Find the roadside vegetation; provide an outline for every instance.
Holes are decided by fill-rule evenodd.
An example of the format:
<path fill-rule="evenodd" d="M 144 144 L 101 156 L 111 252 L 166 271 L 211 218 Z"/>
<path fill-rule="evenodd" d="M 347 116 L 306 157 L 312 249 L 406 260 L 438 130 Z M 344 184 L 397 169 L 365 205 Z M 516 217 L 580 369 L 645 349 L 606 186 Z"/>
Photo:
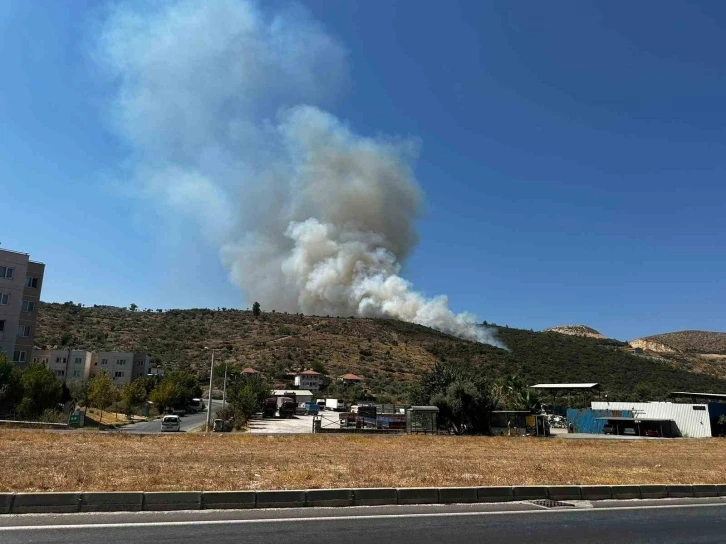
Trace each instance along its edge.
<path fill-rule="evenodd" d="M 726 466 L 723 462 L 723 441 L 719 439 L 680 440 L 622 441 L 543 439 L 496 437 L 324 435 L 267 436 L 190 433 L 172 436 L 138 436 L 90 432 L 43 432 L 0 428 L 0 450 L 3 454 L 3 469 L 0 473 L 0 491 L 155 490 L 204 490 L 293 489 L 339 487 L 537 485 L 574 484 L 723 483 L 726 479 Z"/>

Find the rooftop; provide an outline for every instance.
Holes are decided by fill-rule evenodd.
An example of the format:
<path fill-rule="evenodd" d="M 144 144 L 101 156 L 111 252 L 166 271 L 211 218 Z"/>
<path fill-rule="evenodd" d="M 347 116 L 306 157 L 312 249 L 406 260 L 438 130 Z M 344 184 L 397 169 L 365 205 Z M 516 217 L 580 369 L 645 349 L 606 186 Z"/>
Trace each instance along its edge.
<path fill-rule="evenodd" d="M 669 394 L 669 397 L 685 397 L 707 399 L 722 400 L 726 400 L 726 394 L 705 393 L 699 392 L 673 392 Z"/>
<path fill-rule="evenodd" d="M 631 421 L 636 423 L 645 421 L 646 422 L 666 422 L 673 421 L 672 419 L 660 418 L 654 418 L 616 417 L 614 416 L 610 417 L 605 416 L 603 417 L 595 418 L 596 420 L 619 421 Z"/>
<path fill-rule="evenodd" d="M 357 380 L 361 381 L 364 379 L 361 377 L 351 373 L 347 373 L 339 377 L 342 379 L 349 380 Z"/>
<path fill-rule="evenodd" d="M 260 372 L 250 367 L 249 367 L 242 369 L 242 373 L 249 374 L 259 374 Z"/>
<path fill-rule="evenodd" d="M 306 375 L 310 376 L 315 375 L 321 375 L 321 374 L 312 370 L 306 370 L 296 374 L 299 375 Z"/>
<path fill-rule="evenodd" d="M 295 394 L 297 396 L 312 396 L 313 394 L 311 391 L 307 390 L 279 389 L 275 389 L 277 390 L 273 390 L 273 395 L 278 396 L 283 396 L 291 394 Z"/>

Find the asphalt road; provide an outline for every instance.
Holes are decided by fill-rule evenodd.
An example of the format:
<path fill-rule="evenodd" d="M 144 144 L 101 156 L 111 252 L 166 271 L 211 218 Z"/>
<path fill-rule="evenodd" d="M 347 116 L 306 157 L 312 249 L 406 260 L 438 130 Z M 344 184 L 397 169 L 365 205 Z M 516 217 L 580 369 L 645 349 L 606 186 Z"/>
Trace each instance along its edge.
<path fill-rule="evenodd" d="M 593 543 L 628 543 L 653 544 L 720 543 L 726 541 L 726 502 L 664 506 L 623 506 L 557 510 L 531 509 L 532 505 L 522 505 L 523 510 L 517 512 L 515 505 L 504 506 L 499 512 L 490 505 L 482 506 L 353 508 L 339 509 L 271 510 L 246 513 L 210 511 L 203 515 L 199 513 L 155 513 L 154 521 L 138 522 L 141 518 L 128 515 L 99 514 L 96 522 L 93 517 L 66 519 L 79 515 L 53 516 L 48 525 L 34 521 L 43 516 L 16 516 L 0 517 L 0 543 L 10 544 L 43 543 L 108 544 L 134 542 L 174 543 L 185 542 L 212 542 L 219 544 L 286 542 L 314 542 L 318 544 L 368 544 L 375 542 L 456 544 L 471 542 L 560 544 Z M 13 520 L 26 526 L 6 526 Z"/>
<path fill-rule="evenodd" d="M 161 424 L 160 418 L 146 422 L 141 422 L 128 425 L 117 430 L 121 432 L 137 434 L 147 434 L 160 432 Z M 181 431 L 188 432 L 202 425 L 206 422 L 207 414 L 206 410 L 202 412 L 184 415 L 181 419 Z M 212 400 L 212 410 L 213 408 L 212 421 L 217 410 L 222 407 L 222 401 L 216 400 Z"/>

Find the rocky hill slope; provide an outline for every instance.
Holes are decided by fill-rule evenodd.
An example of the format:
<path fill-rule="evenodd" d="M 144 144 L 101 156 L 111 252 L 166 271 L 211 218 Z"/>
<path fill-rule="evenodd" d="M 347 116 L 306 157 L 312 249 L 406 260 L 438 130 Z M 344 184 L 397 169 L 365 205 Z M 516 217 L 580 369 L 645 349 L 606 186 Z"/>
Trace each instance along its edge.
<path fill-rule="evenodd" d="M 201 309 L 158 311 L 134 311 L 112 307 L 84 307 L 75 304 L 40 303 L 36 345 L 42 348 L 68 344 L 76 349 L 145 351 L 165 367 L 187 367 L 206 374 L 209 363 L 209 352 L 204 351 L 205 345 L 219 348 L 218 361 L 238 362 L 265 372 L 274 377 L 283 377 L 287 371 L 308 368 L 315 362 L 323 363 L 333 377 L 348 372 L 365 376 L 372 391 L 404 400 L 409 385 L 437 361 L 469 362 L 484 368 L 492 378 L 516 374 L 528 382 L 600 382 L 611 399 L 631 399 L 636 394 L 659 398 L 674 390 L 696 390 L 726 393 L 726 380 L 685 370 L 674 363 L 633 355 L 624 350 L 628 345 L 612 340 L 498 327 L 497 337 L 509 347 L 509 351 L 459 339 L 425 327 L 393 320 L 327 317 L 265 312 L 257 319 L 250 311 Z"/>
<path fill-rule="evenodd" d="M 606 337 L 596 330 L 590 327 L 583 325 L 562 325 L 558 326 L 552 327 L 543 330 L 543 332 L 555 332 L 569 335 L 601 339 L 605 339 Z"/>
<path fill-rule="evenodd" d="M 639 343 L 656 343 L 664 347 L 652 346 L 646 349 L 669 351 L 668 349 L 685 353 L 714 354 L 721 354 L 726 355 L 726 333 L 722 332 L 699 331 L 695 330 L 688 330 L 655 335 L 642 338 L 631 341 L 630 344 L 635 346 L 634 342 Z"/>

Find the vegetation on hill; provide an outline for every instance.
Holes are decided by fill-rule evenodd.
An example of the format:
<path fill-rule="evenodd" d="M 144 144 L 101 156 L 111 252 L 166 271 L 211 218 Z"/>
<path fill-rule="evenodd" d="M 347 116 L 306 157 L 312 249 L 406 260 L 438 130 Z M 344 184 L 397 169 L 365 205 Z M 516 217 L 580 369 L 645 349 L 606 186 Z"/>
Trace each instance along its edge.
<path fill-rule="evenodd" d="M 543 332 L 555 332 L 563 334 L 596 338 L 600 338 L 602 339 L 607 338 L 595 329 L 584 325 L 561 325 L 545 329 Z"/>
<path fill-rule="evenodd" d="M 643 340 L 661 343 L 685 353 L 716 354 L 726 354 L 726 333 L 705 331 L 687 330 L 644 337 Z"/>
<path fill-rule="evenodd" d="M 333 378 L 348 372 L 364 376 L 371 391 L 390 399 L 407 400 L 410 386 L 439 362 L 474 365 L 492 381 L 514 374 L 526 382 L 600 382 L 611 399 L 661 398 L 673 390 L 693 390 L 726 393 L 726 381 L 712 376 L 690 372 L 673 363 L 633 355 L 624 350 L 626 344 L 611 340 L 498 327 L 498 337 L 511 351 L 459 339 L 429 328 L 394 320 L 311 316 L 262 311 L 258 317 L 250 311 L 226 309 L 209 309 L 138 311 L 109 307 L 84 307 L 71 303 L 60 304 L 40 303 L 36 343 L 40 348 L 66 344 L 76 349 L 144 351 L 151 355 L 154 362 L 169 367 L 196 371 L 201 376 L 208 372 L 210 354 L 204 346 L 219 348 L 216 357 L 219 362 L 238 363 L 264 372 L 274 381 L 285 381 L 287 373 L 322 364 Z"/>

